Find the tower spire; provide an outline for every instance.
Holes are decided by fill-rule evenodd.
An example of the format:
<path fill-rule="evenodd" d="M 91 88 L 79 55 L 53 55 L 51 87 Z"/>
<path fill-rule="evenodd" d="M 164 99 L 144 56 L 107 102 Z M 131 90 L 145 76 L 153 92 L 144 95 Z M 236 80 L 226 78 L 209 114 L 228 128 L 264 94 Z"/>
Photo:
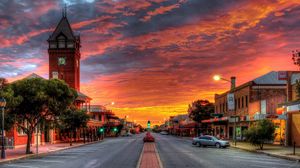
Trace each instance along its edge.
<path fill-rule="evenodd" d="M 65 3 L 64 11 L 65 15 L 64 17 L 67 17 L 67 4 Z"/>
<path fill-rule="evenodd" d="M 62 10 L 62 17 L 67 17 L 67 4 L 65 2 L 64 7 Z"/>

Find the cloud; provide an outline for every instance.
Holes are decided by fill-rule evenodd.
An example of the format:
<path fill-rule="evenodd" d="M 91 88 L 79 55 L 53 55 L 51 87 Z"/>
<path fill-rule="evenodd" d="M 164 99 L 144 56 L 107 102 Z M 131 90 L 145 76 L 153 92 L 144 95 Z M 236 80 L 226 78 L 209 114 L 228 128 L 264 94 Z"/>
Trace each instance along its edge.
<path fill-rule="evenodd" d="M 80 32 L 82 45 L 81 52 L 81 90 L 93 98 L 93 104 L 105 104 L 112 101 L 116 101 L 116 106 L 111 108 L 121 117 L 128 113 L 134 119 L 144 123 L 149 119 L 158 122 L 167 116 L 185 113 L 188 104 L 192 101 L 199 98 L 213 100 L 214 94 L 224 92 L 230 87 L 225 83 L 216 83 L 210 79 L 216 73 L 228 78 L 233 75 L 237 77 L 237 83 L 241 84 L 272 70 L 296 70 L 291 61 L 291 50 L 299 49 L 300 5 L 298 0 L 264 1 L 253 0 L 237 1 L 233 0 L 225 1 L 213 0 L 209 1 L 189 0 L 184 1 L 172 0 L 148 0 L 142 1 L 110 0 L 92 1 L 82 0 L 78 1 L 68 0 L 68 18 L 75 32 Z M 0 1 L 0 69 L 2 76 L 7 78 L 11 81 L 21 78 L 35 72 L 46 78 L 48 77 L 48 68 L 47 39 L 60 19 L 64 1 L 28 1 Z"/>

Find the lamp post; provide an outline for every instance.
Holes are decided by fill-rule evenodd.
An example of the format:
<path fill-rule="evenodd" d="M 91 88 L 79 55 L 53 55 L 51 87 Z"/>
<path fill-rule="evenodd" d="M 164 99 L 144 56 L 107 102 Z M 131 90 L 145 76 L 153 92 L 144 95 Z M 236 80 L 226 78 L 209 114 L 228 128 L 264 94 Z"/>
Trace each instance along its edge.
<path fill-rule="evenodd" d="M 212 78 L 216 81 L 222 80 L 230 83 L 231 83 L 231 90 L 232 92 L 235 88 L 236 78 L 235 76 L 232 76 L 230 80 L 224 78 L 219 75 L 216 75 Z M 238 117 L 236 114 L 235 104 L 234 107 L 234 116 L 230 116 L 234 118 L 234 143 L 236 147 L 237 140 L 236 139 L 236 121 L 237 123 L 236 118 Z"/>
<path fill-rule="evenodd" d="M 6 102 L 5 98 L 0 98 L 0 107 L 2 110 L 2 130 L 1 128 L 2 132 L 1 130 L 2 136 L 2 146 L 1 150 L 2 148 L 1 155 L 1 159 L 5 159 L 6 157 L 5 153 L 4 140 L 4 109 L 6 106 Z"/>

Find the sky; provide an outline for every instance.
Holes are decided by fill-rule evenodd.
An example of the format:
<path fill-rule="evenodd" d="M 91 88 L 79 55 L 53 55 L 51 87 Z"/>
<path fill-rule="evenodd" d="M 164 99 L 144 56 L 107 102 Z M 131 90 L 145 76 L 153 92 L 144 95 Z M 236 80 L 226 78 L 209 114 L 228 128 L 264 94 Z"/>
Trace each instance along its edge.
<path fill-rule="evenodd" d="M 114 101 L 115 105 L 109 107 L 120 117 L 129 116 L 129 120 L 144 124 L 149 120 L 155 124 L 160 124 L 171 115 L 184 114 L 187 110 L 188 104 L 197 99 L 207 99 L 214 102 L 214 93 L 221 93 L 230 88 L 229 83 L 212 81 L 212 76 L 218 74 L 226 78 L 236 76 L 238 85 L 246 82 L 271 71 L 286 70 L 297 70 L 291 59 L 293 50 L 299 49 L 300 43 L 300 0 L 41 0 L 0 0 L 0 77 L 4 77 L 11 81 L 20 79 L 32 73 L 36 73 L 48 79 L 48 66 L 47 39 L 58 23 L 62 16 L 62 8 L 67 4 L 67 16 L 74 31 L 80 33 L 82 45 L 81 52 L 81 91 L 94 99 L 91 104 L 105 104 Z"/>

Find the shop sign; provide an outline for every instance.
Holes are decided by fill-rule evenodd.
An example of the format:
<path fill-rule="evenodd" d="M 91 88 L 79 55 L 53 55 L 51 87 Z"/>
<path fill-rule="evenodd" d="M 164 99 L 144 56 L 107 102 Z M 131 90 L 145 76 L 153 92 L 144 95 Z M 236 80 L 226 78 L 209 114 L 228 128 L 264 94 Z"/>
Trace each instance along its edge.
<path fill-rule="evenodd" d="M 234 111 L 235 109 L 235 108 L 234 93 L 229 93 L 228 95 L 227 93 L 227 98 L 228 110 L 230 111 Z"/>
<path fill-rule="evenodd" d="M 296 105 L 287 106 L 287 112 L 298 111 L 300 110 L 300 104 L 296 104 Z"/>
<path fill-rule="evenodd" d="M 287 80 L 288 79 L 288 75 L 287 71 L 279 71 L 278 74 L 278 80 Z"/>

